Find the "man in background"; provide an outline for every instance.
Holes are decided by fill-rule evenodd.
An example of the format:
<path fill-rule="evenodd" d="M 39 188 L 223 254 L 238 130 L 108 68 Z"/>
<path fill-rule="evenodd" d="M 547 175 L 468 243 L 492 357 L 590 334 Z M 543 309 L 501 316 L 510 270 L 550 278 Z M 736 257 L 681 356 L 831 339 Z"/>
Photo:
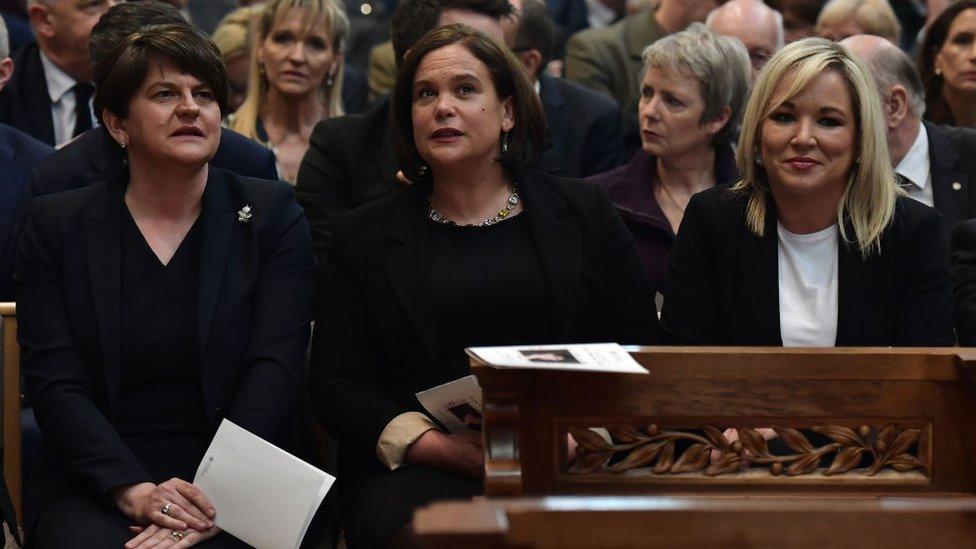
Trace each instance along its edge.
<path fill-rule="evenodd" d="M 59 146 L 93 127 L 96 123 L 91 108 L 93 88 L 88 42 L 91 31 L 103 13 L 116 4 L 116 0 L 30 0 L 27 12 L 36 37 L 36 43 L 27 45 L 13 54 L 15 75 L 0 93 L 0 121 L 52 146 Z"/>
<path fill-rule="evenodd" d="M 731 0 L 711 12 L 706 19 L 706 26 L 714 33 L 739 39 L 747 49 L 752 67 L 751 82 L 755 82 L 758 75 L 767 61 L 784 46 L 784 35 L 783 18 L 780 13 L 770 8 L 762 0 Z"/>

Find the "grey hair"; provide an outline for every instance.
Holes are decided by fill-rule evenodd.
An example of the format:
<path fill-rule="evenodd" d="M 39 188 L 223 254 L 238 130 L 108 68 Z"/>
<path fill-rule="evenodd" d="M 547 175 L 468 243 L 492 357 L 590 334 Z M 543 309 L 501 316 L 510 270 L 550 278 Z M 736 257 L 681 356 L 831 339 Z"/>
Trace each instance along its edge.
<path fill-rule="evenodd" d="M 765 3 L 761 2 L 759 3 L 768 9 L 772 12 L 776 31 L 775 46 L 775 51 L 781 50 L 785 45 L 785 30 L 783 21 L 783 17 L 780 11 L 770 8 Z M 721 6 L 710 11 L 706 17 L 705 24 L 711 30 L 714 19 L 722 8 Z"/>
<path fill-rule="evenodd" d="M 9 37 L 8 30 L 3 19 L 0 17 L 0 61 L 9 56 L 10 52 L 9 41 Z"/>
<path fill-rule="evenodd" d="M 718 147 L 732 142 L 748 95 L 751 64 L 748 52 L 738 39 L 714 34 L 701 23 L 695 22 L 682 31 L 657 40 L 644 50 L 642 56 L 644 73 L 651 67 L 662 69 L 671 69 L 698 80 L 705 105 L 700 124 L 704 124 L 719 117 L 726 106 L 730 108 L 730 118 L 723 128 L 716 133 L 712 141 L 713 146 Z"/>
<path fill-rule="evenodd" d="M 882 100 L 886 97 L 891 87 L 895 85 L 901 85 L 906 89 L 908 96 L 909 110 L 920 119 L 924 114 L 926 107 L 924 87 L 917 69 L 911 58 L 898 47 L 884 47 L 862 60 L 868 68 L 875 82 Z"/>

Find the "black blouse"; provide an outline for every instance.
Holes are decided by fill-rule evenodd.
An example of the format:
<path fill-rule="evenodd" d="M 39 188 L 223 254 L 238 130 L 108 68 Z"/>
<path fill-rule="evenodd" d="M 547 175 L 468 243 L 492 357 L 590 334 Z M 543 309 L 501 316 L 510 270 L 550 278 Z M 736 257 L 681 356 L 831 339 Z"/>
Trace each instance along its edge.
<path fill-rule="evenodd" d="M 524 212 L 514 217 L 487 227 L 453 226 L 430 223 L 431 245 L 430 276 L 437 332 L 438 362 L 444 373 L 457 377 L 466 376 L 469 370 L 464 348 L 472 346 L 535 344 L 550 342 L 553 337 L 549 291 L 539 254 L 533 242 L 527 216 Z"/>
<path fill-rule="evenodd" d="M 184 478 L 192 475 L 213 434 L 205 418 L 201 387 L 196 315 L 196 288 L 200 265 L 200 224 L 198 220 L 187 234 L 168 264 L 163 265 L 146 241 L 128 210 L 124 208 L 122 219 L 122 263 L 121 290 L 120 393 L 115 420 L 116 428 L 137 457 L 157 480 L 175 475 Z"/>

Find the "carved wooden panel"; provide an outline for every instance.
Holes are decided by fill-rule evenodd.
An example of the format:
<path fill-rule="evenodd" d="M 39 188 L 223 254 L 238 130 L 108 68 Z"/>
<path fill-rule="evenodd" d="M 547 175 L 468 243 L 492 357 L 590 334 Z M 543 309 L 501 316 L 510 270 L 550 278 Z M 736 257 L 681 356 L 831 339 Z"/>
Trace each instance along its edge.
<path fill-rule="evenodd" d="M 663 429 L 656 423 L 639 425 L 619 424 L 606 428 L 610 441 L 589 427 L 570 427 L 568 431 L 578 443 L 577 458 L 565 466 L 565 472 L 574 475 L 641 473 L 651 475 L 691 474 L 707 477 L 738 474 L 746 469 L 753 473 L 762 469 L 772 476 L 834 475 L 851 474 L 872 477 L 883 471 L 915 477 L 929 474 L 928 458 L 921 442 L 931 427 L 903 427 L 897 424 L 870 425 L 816 425 L 806 428 L 775 426 L 765 429 L 749 426 L 735 426 L 738 441 L 717 426 L 705 425 L 697 429 Z M 769 438 L 782 442 L 771 445 Z"/>

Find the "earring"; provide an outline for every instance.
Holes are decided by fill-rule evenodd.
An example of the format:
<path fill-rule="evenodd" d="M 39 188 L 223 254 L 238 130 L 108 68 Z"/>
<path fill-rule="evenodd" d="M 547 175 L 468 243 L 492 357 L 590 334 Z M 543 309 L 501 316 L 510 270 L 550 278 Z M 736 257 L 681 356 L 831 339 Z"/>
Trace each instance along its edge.
<path fill-rule="evenodd" d="M 940 76 L 942 75 L 942 71 L 941 68 L 937 67 L 934 70 L 935 75 Z"/>
<path fill-rule="evenodd" d="M 428 170 L 428 168 L 426 165 L 422 165 L 417 168 L 417 179 L 418 181 L 424 178 Z"/>
<path fill-rule="evenodd" d="M 509 148 L 510 141 L 510 137 L 511 131 L 507 132 L 503 132 L 501 143 L 501 152 L 506 154 Z"/>
<path fill-rule="evenodd" d="M 755 164 L 761 167 L 763 166 L 763 161 L 760 150 L 757 146 L 754 152 L 754 160 Z"/>
<path fill-rule="evenodd" d="M 334 75 L 331 71 L 328 75 L 325 83 L 327 87 L 332 87 L 334 84 Z"/>
<path fill-rule="evenodd" d="M 119 144 L 123 152 L 124 150 L 125 152 L 127 146 L 125 140 L 121 140 Z"/>
<path fill-rule="evenodd" d="M 258 69 L 259 75 L 264 76 L 265 76 L 266 72 L 264 63 L 260 60 L 258 63 Z"/>

